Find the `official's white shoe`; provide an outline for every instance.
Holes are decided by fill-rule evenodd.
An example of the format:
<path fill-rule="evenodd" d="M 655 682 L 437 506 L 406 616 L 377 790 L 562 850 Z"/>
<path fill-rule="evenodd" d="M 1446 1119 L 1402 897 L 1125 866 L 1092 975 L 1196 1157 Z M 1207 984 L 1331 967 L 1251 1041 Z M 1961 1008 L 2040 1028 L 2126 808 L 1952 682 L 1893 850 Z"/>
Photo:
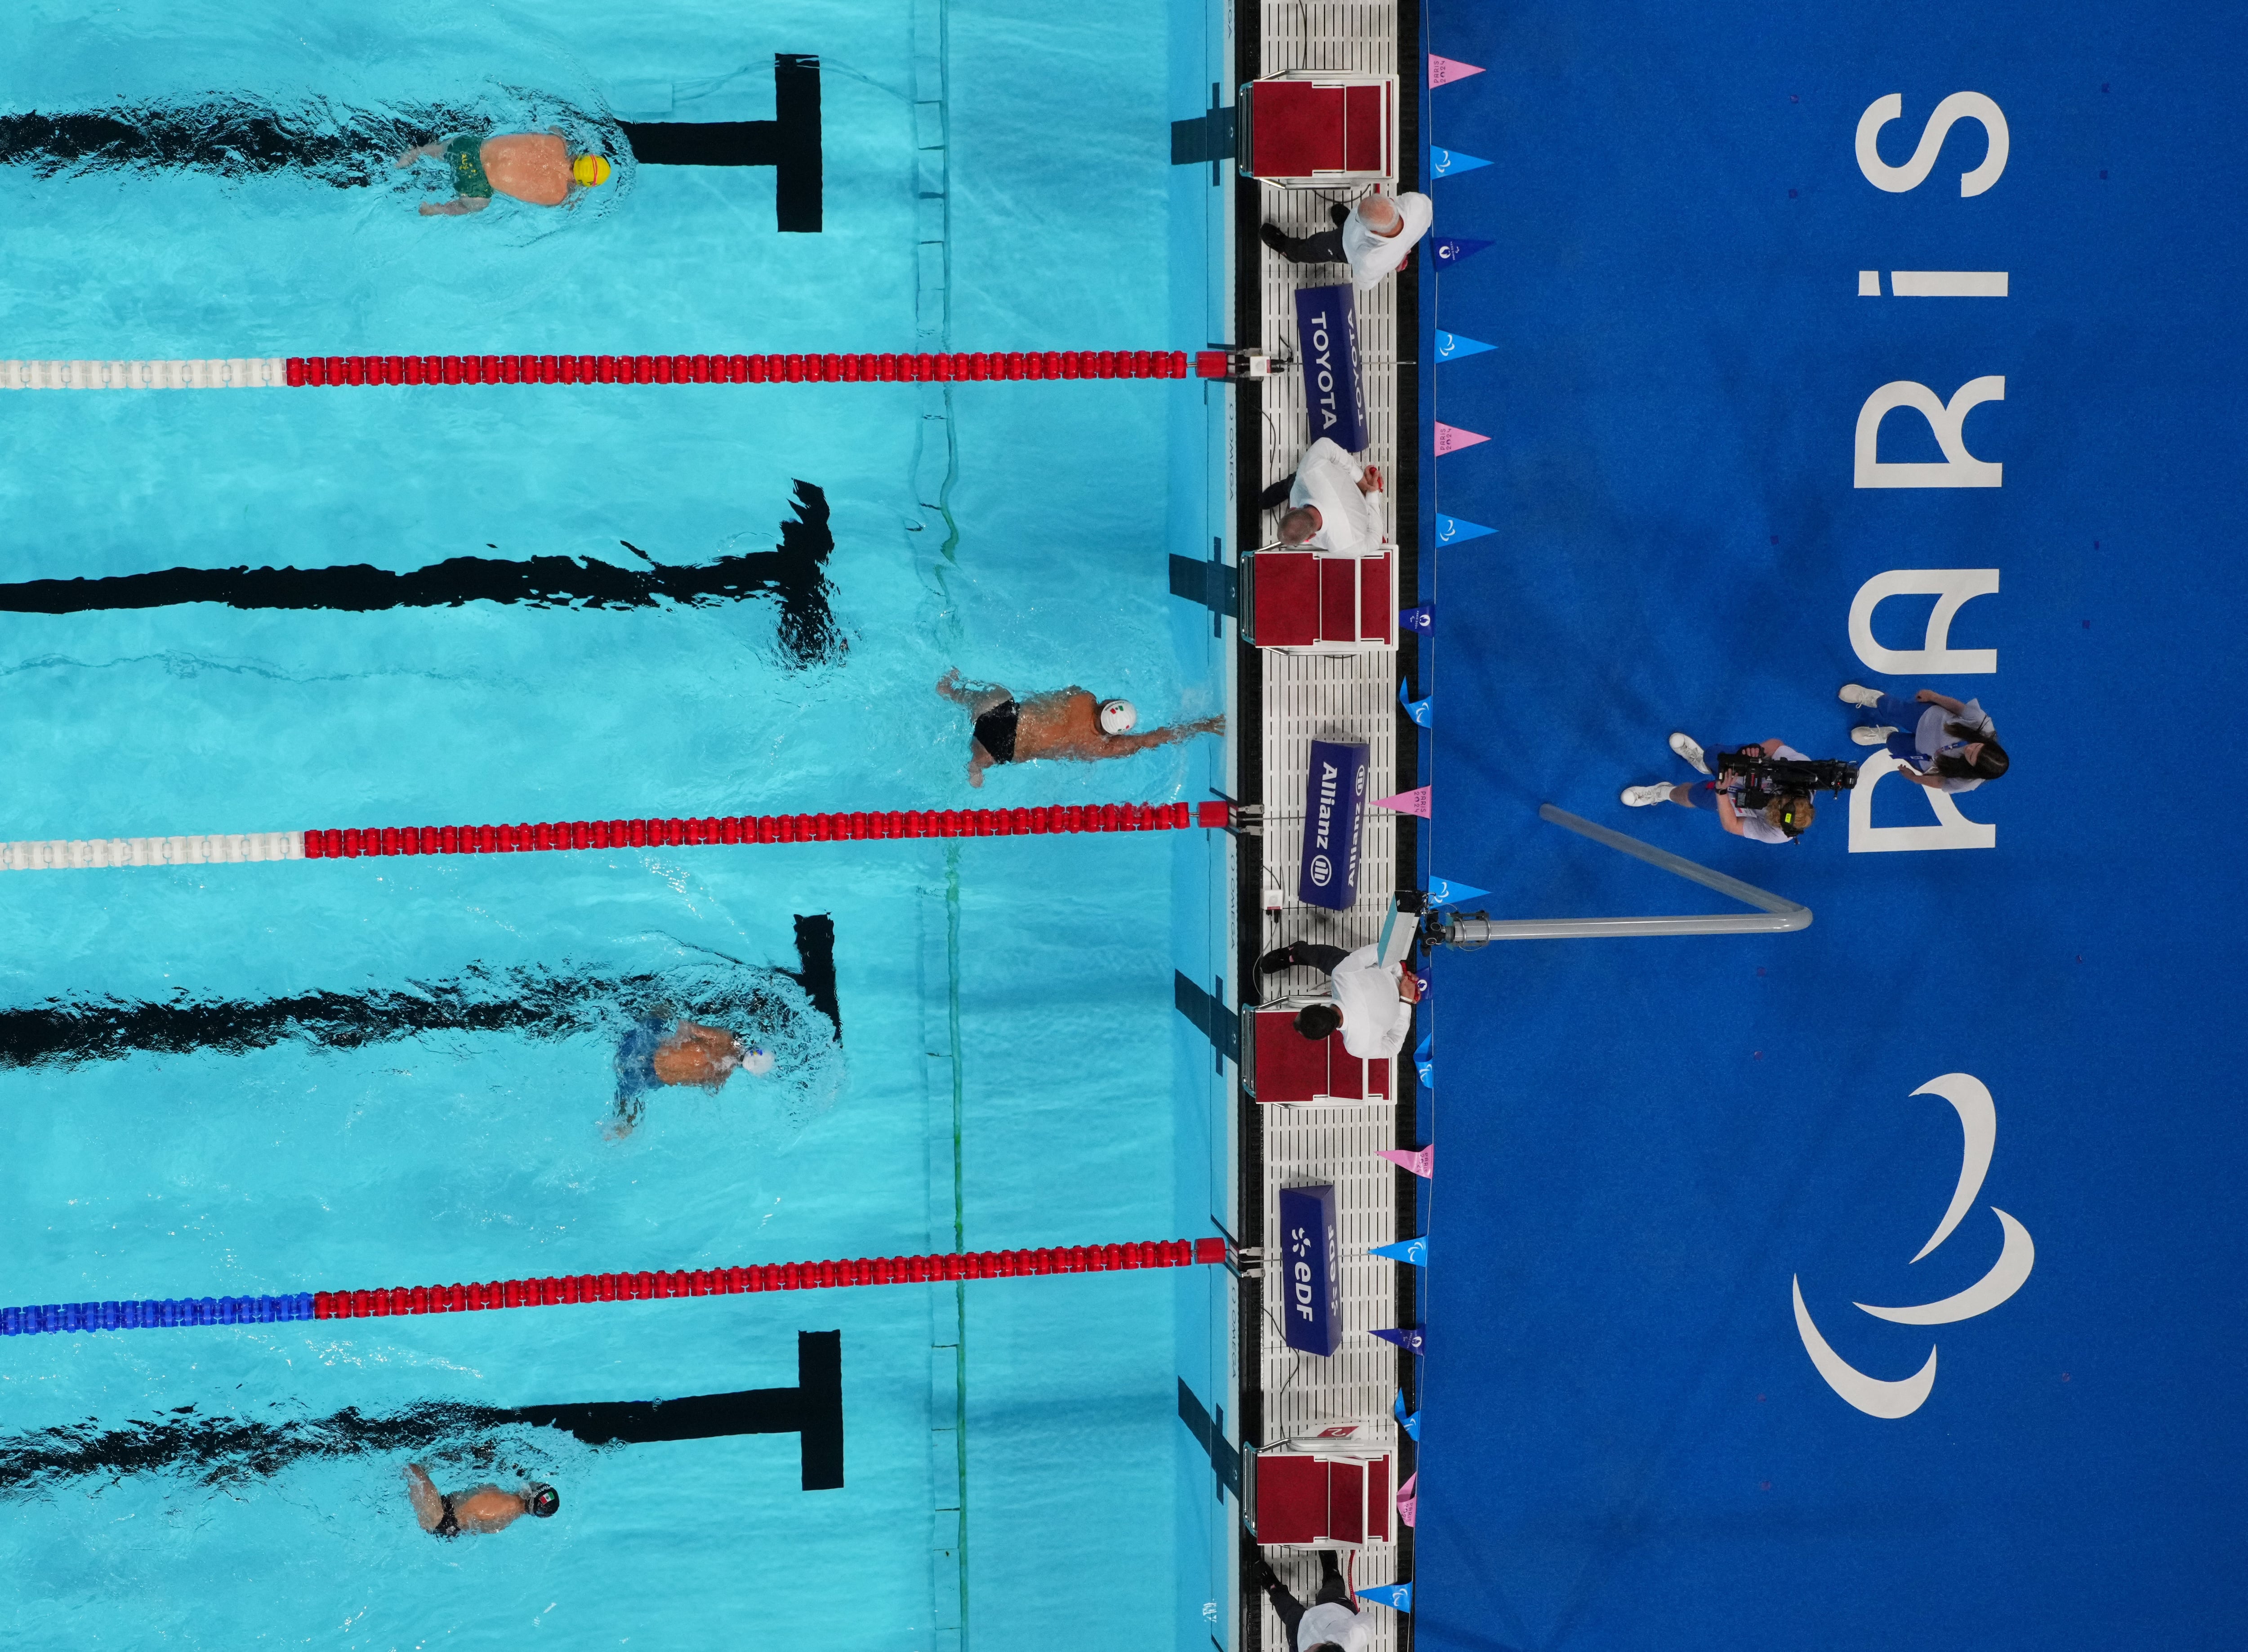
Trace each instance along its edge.
<path fill-rule="evenodd" d="M 1899 731 L 1894 728 L 1885 725 L 1861 725 L 1851 729 L 1851 738 L 1859 746 L 1870 747 L 1885 745 L 1889 737 Z"/>
<path fill-rule="evenodd" d="M 1639 807 L 1653 805 L 1669 800 L 1672 787 L 1664 784 L 1655 783 L 1626 787 L 1621 792 L 1621 801 L 1628 806 Z"/>
<path fill-rule="evenodd" d="M 1844 703 L 1869 709 L 1878 706 L 1882 697 L 1879 692 L 1858 684 L 1845 684 L 1838 692 L 1838 698 Z"/>
<path fill-rule="evenodd" d="M 1713 772 L 1707 764 L 1703 751 L 1697 743 L 1683 732 L 1672 732 L 1668 738 L 1670 750 L 1697 771 L 1706 777 Z"/>

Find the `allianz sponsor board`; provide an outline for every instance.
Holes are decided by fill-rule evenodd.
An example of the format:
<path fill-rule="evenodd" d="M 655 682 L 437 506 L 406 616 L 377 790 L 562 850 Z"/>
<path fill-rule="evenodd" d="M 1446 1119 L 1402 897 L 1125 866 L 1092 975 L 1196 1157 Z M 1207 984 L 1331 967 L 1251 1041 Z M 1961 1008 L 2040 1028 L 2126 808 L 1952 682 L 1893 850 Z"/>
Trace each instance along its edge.
<path fill-rule="evenodd" d="M 1298 894 L 1300 901 L 1337 911 L 1349 908 L 1357 900 L 1363 808 L 1370 751 L 1365 744 L 1312 741 L 1306 785 L 1304 836 Z"/>

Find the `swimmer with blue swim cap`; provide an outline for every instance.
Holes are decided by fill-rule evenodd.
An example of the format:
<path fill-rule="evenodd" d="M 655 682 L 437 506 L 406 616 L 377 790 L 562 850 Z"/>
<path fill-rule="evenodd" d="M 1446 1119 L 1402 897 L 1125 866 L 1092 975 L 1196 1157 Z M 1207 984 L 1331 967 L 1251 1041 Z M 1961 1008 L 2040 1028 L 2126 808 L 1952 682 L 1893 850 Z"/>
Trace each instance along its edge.
<path fill-rule="evenodd" d="M 587 152 L 572 154 L 562 133 L 515 134 L 481 137 L 465 135 L 421 146 L 398 157 L 395 165 L 404 167 L 423 159 L 442 159 L 456 189 L 453 200 L 422 202 L 418 209 L 422 216 L 457 216 L 483 210 L 496 195 L 504 195 L 537 206 L 565 205 L 577 190 L 600 187 L 612 175 L 613 168 L 606 157 Z"/>

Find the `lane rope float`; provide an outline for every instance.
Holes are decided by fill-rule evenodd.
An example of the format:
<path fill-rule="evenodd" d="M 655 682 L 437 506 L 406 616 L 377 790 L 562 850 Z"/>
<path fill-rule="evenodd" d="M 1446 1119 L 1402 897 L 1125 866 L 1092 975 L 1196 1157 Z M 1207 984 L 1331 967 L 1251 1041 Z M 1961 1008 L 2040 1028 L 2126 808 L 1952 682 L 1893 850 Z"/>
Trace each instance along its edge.
<path fill-rule="evenodd" d="M 110 360 L 0 360 L 0 390 L 127 390 L 551 384 L 733 384 L 1176 380 L 1226 376 L 1225 353 L 1169 351 L 1127 349 L 1028 352 L 608 354 L 366 355 Z"/>
<path fill-rule="evenodd" d="M 764 1265 L 665 1272 L 611 1272 L 472 1283 L 257 1296 L 29 1305 L 0 1309 L 0 1336 L 383 1317 L 775 1292 L 1142 1270 L 1228 1263 L 1230 1248 L 1223 1237 L 1198 1238 Z"/>
<path fill-rule="evenodd" d="M 275 388 L 287 386 L 287 359 L 283 357 L 107 360 L 0 360 L 0 390 L 155 390 Z"/>
<path fill-rule="evenodd" d="M 0 871 L 66 870 L 428 855 L 556 852 L 676 847 L 1121 833 L 1230 826 L 1232 805 L 1223 801 L 1162 804 L 1099 804 L 1000 809 L 867 811 L 737 817 L 667 818 L 491 825 L 307 829 L 300 831 L 84 840 L 0 841 Z"/>

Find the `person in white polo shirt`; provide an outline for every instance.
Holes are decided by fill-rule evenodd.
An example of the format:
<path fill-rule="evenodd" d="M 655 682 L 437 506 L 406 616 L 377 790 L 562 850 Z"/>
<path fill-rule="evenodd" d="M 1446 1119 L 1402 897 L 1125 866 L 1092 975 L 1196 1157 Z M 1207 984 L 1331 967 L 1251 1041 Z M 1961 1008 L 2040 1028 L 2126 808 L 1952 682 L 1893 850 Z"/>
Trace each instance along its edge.
<path fill-rule="evenodd" d="M 1373 1643 L 1372 1627 L 1359 1612 L 1343 1578 L 1333 1550 L 1319 1549 L 1321 1580 L 1312 1604 L 1307 1607 L 1292 1596 L 1260 1552 L 1245 1582 L 1264 1592 L 1289 1634 L 1289 1652 L 1362 1652 Z"/>
<path fill-rule="evenodd" d="M 1299 941 L 1264 955 L 1257 966 L 1261 976 L 1295 967 L 1316 968 L 1330 974 L 1330 1003 L 1306 1007 L 1293 1018 L 1296 1030 L 1306 1038 L 1321 1042 L 1340 1027 L 1347 1051 L 1361 1059 L 1395 1057 L 1409 1033 L 1414 1007 L 1425 988 L 1404 963 L 1381 963 L 1378 944 L 1369 944 L 1350 952 L 1329 944 Z"/>
<path fill-rule="evenodd" d="M 1346 552 L 1367 552 L 1381 544 L 1384 530 L 1382 510 L 1384 480 L 1378 468 L 1362 463 L 1330 438 L 1320 437 L 1306 450 L 1292 482 L 1268 488 L 1259 501 L 1269 510 L 1285 501 L 1289 508 L 1280 521 L 1280 538 L 1284 544 Z"/>
<path fill-rule="evenodd" d="M 1262 243 L 1290 262 L 1299 264 L 1347 264 L 1354 289 L 1367 291 L 1400 267 L 1413 247 L 1431 229 L 1434 206 L 1428 195 L 1408 191 L 1392 198 L 1375 192 L 1348 208 L 1333 202 L 1329 214 L 1336 228 L 1303 238 L 1290 237 L 1276 225 L 1265 223 L 1259 231 Z"/>
<path fill-rule="evenodd" d="M 1975 699 L 1962 702 L 1924 688 L 1908 702 L 1853 682 L 1840 689 L 1838 698 L 1861 709 L 1868 720 L 1850 731 L 1855 744 L 1883 747 L 1909 765 L 1895 771 L 1926 788 L 1956 793 L 1972 790 L 2008 772 L 2009 756 L 1997 740 L 1993 721 Z"/>
<path fill-rule="evenodd" d="M 1794 842 L 1812 823 L 1816 813 L 1811 797 L 1802 792 L 1775 797 L 1760 811 L 1742 811 L 1735 804 L 1744 783 L 1737 773 L 1683 785 L 1652 783 L 1625 787 L 1620 800 L 1628 806 L 1645 807 L 1668 801 L 1689 808 L 1715 809 L 1722 829 L 1731 834 L 1767 844 L 1784 845 Z M 1711 776 L 1712 771 L 1701 745 L 1682 731 L 1669 735 L 1670 750 L 1698 772 Z M 1802 763 L 1809 761 L 1803 753 L 1775 737 L 1737 748 L 1745 752 L 1759 746 L 1765 756 Z"/>

